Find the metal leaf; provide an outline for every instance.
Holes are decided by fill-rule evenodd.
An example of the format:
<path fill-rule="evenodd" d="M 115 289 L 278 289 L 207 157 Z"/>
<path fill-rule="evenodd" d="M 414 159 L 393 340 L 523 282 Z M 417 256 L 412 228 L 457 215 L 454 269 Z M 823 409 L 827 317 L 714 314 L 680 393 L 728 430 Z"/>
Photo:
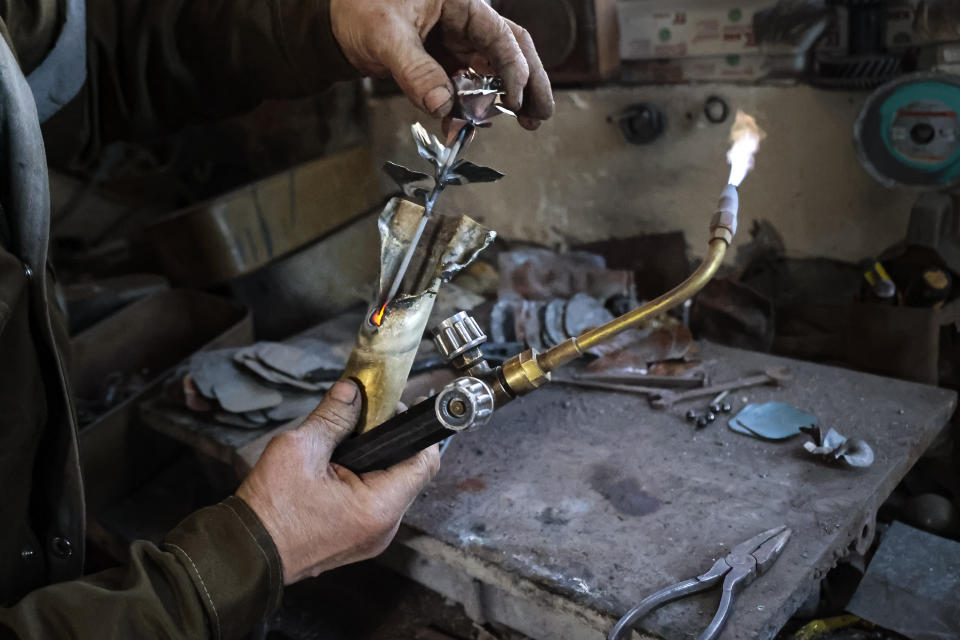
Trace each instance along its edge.
<path fill-rule="evenodd" d="M 387 175 L 391 177 L 401 188 L 410 183 L 431 178 L 426 174 L 411 170 L 401 165 L 388 161 L 381 167 Z"/>
<path fill-rule="evenodd" d="M 407 196 L 415 198 L 423 197 L 434 186 L 434 179 L 426 174 L 411 170 L 398 164 L 388 161 L 383 166 L 383 170 L 391 177 Z"/>
<path fill-rule="evenodd" d="M 425 159 L 439 166 L 439 160 L 438 155 L 440 150 L 436 148 L 427 130 L 418 122 L 411 125 L 411 130 L 418 149 L 419 155 Z"/>
<path fill-rule="evenodd" d="M 462 185 L 472 183 L 493 182 L 498 180 L 505 175 L 496 170 L 489 167 L 480 166 L 465 160 L 460 160 L 452 166 L 443 181 L 444 185 Z"/>

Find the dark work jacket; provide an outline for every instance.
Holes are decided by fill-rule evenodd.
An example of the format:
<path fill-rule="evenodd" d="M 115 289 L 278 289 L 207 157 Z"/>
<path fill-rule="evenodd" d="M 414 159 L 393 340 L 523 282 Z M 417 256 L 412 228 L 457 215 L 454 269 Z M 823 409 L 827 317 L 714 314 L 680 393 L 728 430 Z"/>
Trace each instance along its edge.
<path fill-rule="evenodd" d="M 275 546 L 256 514 L 237 496 L 191 515 L 157 544 L 135 542 L 128 565 L 82 578 L 84 547 L 84 509 L 77 432 L 65 360 L 67 337 L 53 294 L 52 271 L 48 268 L 49 198 L 45 160 L 36 107 L 23 74 L 39 65 L 62 29 L 64 8 L 61 0 L 0 0 L 0 315 L 0 637 L 55 638 L 241 637 L 278 606 L 283 586 L 282 568 Z M 87 80 L 79 96 L 51 121 L 75 137 L 79 148 L 93 149 L 114 138 L 154 135 L 196 121 L 247 111 L 265 97 L 291 97 L 321 90 L 332 81 L 354 75 L 331 35 L 328 0 L 87 0 Z"/>

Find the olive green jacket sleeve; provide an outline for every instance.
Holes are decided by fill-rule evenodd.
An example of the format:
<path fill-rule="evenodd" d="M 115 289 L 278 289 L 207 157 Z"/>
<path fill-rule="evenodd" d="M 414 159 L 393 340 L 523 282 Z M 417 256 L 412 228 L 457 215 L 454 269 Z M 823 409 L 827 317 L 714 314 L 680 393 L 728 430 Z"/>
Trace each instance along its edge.
<path fill-rule="evenodd" d="M 87 0 L 88 82 L 79 96 L 44 128 L 73 137 L 80 156 L 89 158 L 103 145 L 116 139 L 143 139 L 174 131 L 189 123 L 208 121 L 249 111 L 266 98 L 292 98 L 316 94 L 336 81 L 360 76 L 347 61 L 332 34 L 329 0 Z M 31 0 L 48 4 L 57 0 Z"/>
<path fill-rule="evenodd" d="M 10 608 L 0 609 L 0 638 L 94 638 L 103 640 L 141 638 L 195 638 L 232 639 L 247 636 L 261 620 L 278 608 L 283 586 L 282 566 L 275 546 L 255 513 L 240 498 L 232 497 L 219 504 L 194 513 L 172 530 L 159 546 L 141 540 L 132 545 L 130 562 L 125 566 L 35 590 Z"/>

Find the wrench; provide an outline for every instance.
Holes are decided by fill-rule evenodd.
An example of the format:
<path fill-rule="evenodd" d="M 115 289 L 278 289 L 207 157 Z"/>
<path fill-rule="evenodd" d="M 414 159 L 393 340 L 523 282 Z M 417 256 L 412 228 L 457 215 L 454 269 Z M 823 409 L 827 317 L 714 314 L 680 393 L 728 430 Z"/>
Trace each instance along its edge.
<path fill-rule="evenodd" d="M 662 389 L 653 390 L 649 395 L 651 406 L 657 409 L 667 409 L 678 403 L 727 391 L 768 384 L 777 384 L 790 380 L 792 375 L 787 367 L 773 367 L 768 369 L 762 374 L 699 388 L 678 392 Z"/>

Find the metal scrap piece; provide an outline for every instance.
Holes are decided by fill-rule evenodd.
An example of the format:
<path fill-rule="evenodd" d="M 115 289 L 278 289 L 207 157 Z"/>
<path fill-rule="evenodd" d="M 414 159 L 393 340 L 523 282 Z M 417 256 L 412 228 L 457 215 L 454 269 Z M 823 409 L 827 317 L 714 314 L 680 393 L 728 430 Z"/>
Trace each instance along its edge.
<path fill-rule="evenodd" d="M 818 424 L 817 418 L 813 415 L 784 402 L 770 402 L 759 404 L 748 404 L 735 416 L 729 420 L 728 425 L 731 430 L 749 436 L 770 440 L 785 440 L 800 434 L 802 427 L 807 427 Z"/>
<path fill-rule="evenodd" d="M 257 429 L 262 428 L 262 425 L 250 421 L 241 415 L 235 414 L 225 411 L 214 412 L 213 416 L 216 421 L 229 426 L 246 429 Z"/>
<path fill-rule="evenodd" d="M 265 425 L 269 420 L 266 414 L 262 411 L 253 411 L 242 414 L 244 418 L 254 424 L 259 425 Z"/>
<path fill-rule="evenodd" d="M 240 414 L 261 409 L 267 409 L 280 404 L 283 398 L 280 392 L 258 384 L 246 376 L 240 374 L 234 377 L 217 381 L 213 387 L 213 392 L 223 409 L 231 413 Z"/>
<path fill-rule="evenodd" d="M 233 356 L 235 361 L 263 380 L 274 384 L 287 386 L 305 391 L 316 391 L 331 387 L 331 382 L 313 382 L 297 379 L 268 367 L 255 357 L 252 352 L 239 352 Z"/>
<path fill-rule="evenodd" d="M 299 379 L 304 379 L 312 372 L 323 369 L 341 370 L 344 362 L 335 360 L 329 347 L 319 341 L 314 341 L 311 349 L 306 349 L 300 346 L 273 342 L 261 342 L 254 345 L 253 349 L 256 356 L 261 362 L 277 371 Z"/>
<path fill-rule="evenodd" d="M 564 330 L 571 337 L 580 335 L 583 331 L 606 323 L 613 319 L 613 315 L 606 309 L 600 301 L 586 294 L 577 293 L 567 301 L 564 312 L 563 321 Z"/>
<path fill-rule="evenodd" d="M 551 346 L 557 345 L 566 340 L 569 336 L 565 332 L 563 326 L 563 319 L 566 306 L 566 301 L 562 299 L 557 299 L 549 302 L 544 309 L 543 328 L 542 333 L 546 341 Z"/>
<path fill-rule="evenodd" d="M 199 392 L 208 399 L 216 399 L 213 387 L 219 381 L 239 374 L 231 360 L 236 349 L 220 349 L 216 350 L 198 352 L 191 357 L 187 367 Z"/>
<path fill-rule="evenodd" d="M 581 251 L 575 251 L 559 254 L 549 250 L 531 248 L 502 253 L 498 256 L 498 267 L 500 274 L 500 288 L 498 294 L 499 300 L 539 300 L 544 301 L 560 298 L 567 299 L 578 293 L 583 293 L 604 301 L 617 296 L 635 297 L 634 275 L 632 271 L 607 269 L 603 256 Z"/>
<path fill-rule="evenodd" d="M 871 465 L 875 458 L 874 452 L 866 441 L 847 438 L 831 428 L 824 433 L 821 425 L 813 425 L 809 427 L 801 427 L 801 431 L 810 436 L 813 440 L 804 443 L 804 449 L 812 454 L 821 456 L 828 460 L 839 461 L 851 467 L 867 467 Z"/>

